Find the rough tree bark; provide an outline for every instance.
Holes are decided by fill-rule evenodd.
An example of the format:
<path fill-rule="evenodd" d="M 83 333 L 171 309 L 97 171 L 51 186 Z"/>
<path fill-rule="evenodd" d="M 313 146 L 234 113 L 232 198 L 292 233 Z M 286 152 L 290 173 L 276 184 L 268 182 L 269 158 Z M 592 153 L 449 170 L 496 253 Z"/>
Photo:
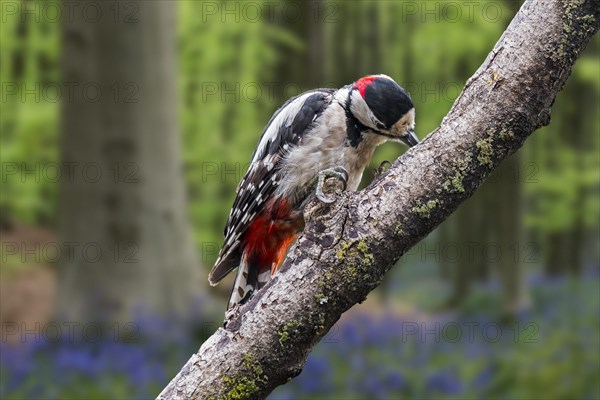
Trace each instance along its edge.
<path fill-rule="evenodd" d="M 264 398 L 275 388 L 300 373 L 309 352 L 346 310 L 364 299 L 381 281 L 382 277 L 406 251 L 432 230 L 470 196 L 500 162 L 518 149 L 532 132 L 550 122 L 550 107 L 567 78 L 578 56 L 600 26 L 600 1 L 574 1 L 528 0 L 522 7 L 483 64 L 470 79 L 441 125 L 418 146 L 405 153 L 382 178 L 359 193 L 342 192 L 332 206 L 311 202 L 304 213 L 307 223 L 304 234 L 288 255 L 280 272 L 240 310 L 239 316 L 208 339 L 160 395 L 158 399 L 243 398 Z"/>

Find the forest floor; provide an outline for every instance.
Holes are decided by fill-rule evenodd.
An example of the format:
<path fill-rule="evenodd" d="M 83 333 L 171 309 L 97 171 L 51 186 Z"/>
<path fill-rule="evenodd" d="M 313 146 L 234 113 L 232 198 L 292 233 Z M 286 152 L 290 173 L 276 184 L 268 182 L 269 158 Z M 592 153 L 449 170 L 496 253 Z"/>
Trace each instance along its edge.
<path fill-rule="evenodd" d="M 270 399 L 453 398 L 600 398 L 600 384 L 597 378 L 600 367 L 600 327 L 597 322 L 600 311 L 600 270 L 596 264 L 578 276 L 547 277 L 537 269 L 531 269 L 526 277 L 532 306 L 509 322 L 501 320 L 501 293 L 497 280 L 475 284 L 464 304 L 454 310 L 445 310 L 443 305 L 450 291 L 449 285 L 441 279 L 434 264 L 412 264 L 408 262 L 392 273 L 385 283 L 361 304 L 354 307 L 345 314 L 309 355 L 305 368 L 299 376 L 273 393 Z M 136 325 L 142 334 L 137 341 L 114 341 L 109 334 L 99 341 L 73 342 L 64 337 L 57 341 L 37 340 L 35 333 L 29 332 L 26 341 L 15 347 L 6 331 L 2 333 L 0 395 L 2 399 L 67 398 L 92 397 L 99 398 L 153 398 L 212 331 L 220 325 L 220 314 L 207 311 L 200 324 L 203 329 L 192 335 L 179 336 L 172 334 L 168 321 L 154 320 L 137 321 Z M 51 264 L 21 263 L 20 256 L 4 259 L 1 268 L 1 311 L 3 326 L 20 321 L 42 326 L 50 320 L 56 299 L 56 270 Z M 51 244 L 55 239 L 51 232 L 40 230 L 28 232 L 16 228 L 11 236 L 3 236 L 3 241 L 31 243 L 22 238 L 33 237 Z"/>

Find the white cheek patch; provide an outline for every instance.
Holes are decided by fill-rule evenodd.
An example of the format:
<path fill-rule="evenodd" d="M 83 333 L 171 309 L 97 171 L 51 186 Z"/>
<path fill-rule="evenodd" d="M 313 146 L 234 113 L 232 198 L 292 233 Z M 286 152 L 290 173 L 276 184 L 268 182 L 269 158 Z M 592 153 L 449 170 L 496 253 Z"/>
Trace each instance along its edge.
<path fill-rule="evenodd" d="M 377 119 L 368 106 L 358 91 L 354 90 L 351 95 L 351 105 L 350 107 L 353 114 L 360 122 L 366 126 L 374 129 L 379 130 L 385 129 L 385 125 Z"/>

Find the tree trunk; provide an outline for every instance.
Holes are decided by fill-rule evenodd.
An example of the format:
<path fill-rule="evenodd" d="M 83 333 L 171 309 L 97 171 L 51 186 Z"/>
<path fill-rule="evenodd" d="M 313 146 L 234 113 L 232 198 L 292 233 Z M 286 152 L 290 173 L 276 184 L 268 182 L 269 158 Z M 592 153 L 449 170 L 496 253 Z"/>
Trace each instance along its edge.
<path fill-rule="evenodd" d="M 593 109 L 595 92 L 589 84 L 575 83 L 568 92 L 575 106 L 567 117 L 566 129 L 562 130 L 564 143 L 577 154 L 585 155 L 589 149 L 594 148 L 593 136 L 587 134 L 593 127 L 573 111 L 580 110 L 582 115 L 594 115 L 598 111 Z M 585 240 L 587 236 L 586 227 L 586 201 L 588 189 L 584 179 L 580 178 L 577 184 L 576 193 L 573 207 L 574 219 L 569 237 L 570 241 L 567 251 L 569 263 L 566 267 L 574 275 L 580 275 L 584 267 L 584 255 L 582 249 L 586 249 Z M 575 169 L 584 175 L 587 170 L 585 157 L 576 157 L 575 164 Z"/>
<path fill-rule="evenodd" d="M 474 272 L 477 266 L 477 260 L 479 260 L 480 248 L 480 242 L 473 239 L 473 229 L 474 217 L 470 211 L 476 208 L 466 206 L 459 209 L 448 221 L 454 222 L 452 229 L 452 233 L 448 235 L 448 240 L 440 244 L 442 248 L 448 250 L 453 246 L 459 248 L 463 251 L 469 249 L 473 249 L 473 251 L 466 251 L 464 256 L 451 262 L 448 257 L 444 257 L 444 253 L 442 253 L 441 260 L 442 264 L 451 265 L 451 272 L 452 292 L 446 304 L 447 308 L 454 308 L 458 306 L 466 299 L 470 292 L 471 286 L 474 279 Z M 467 204 L 472 204 L 476 198 L 467 199 Z"/>
<path fill-rule="evenodd" d="M 600 4 L 595 0 L 564 5 L 562 1 L 530 1 L 526 2 L 482 65 L 472 77 L 439 128 L 395 162 L 383 177 L 361 192 L 339 194 L 335 203 L 326 205 L 313 201 L 305 209 L 306 229 L 289 253 L 280 270 L 271 281 L 238 310 L 238 314 L 206 341 L 159 396 L 160 399 L 239 398 L 264 399 L 274 388 L 300 373 L 309 351 L 327 332 L 346 310 L 362 300 L 380 284 L 382 277 L 404 253 L 430 232 L 476 190 L 498 164 L 518 149 L 534 130 L 549 123 L 551 105 L 569 75 L 577 57 L 600 26 Z"/>
<path fill-rule="evenodd" d="M 101 12 L 99 20 L 93 23 L 83 18 L 84 13 L 73 13 L 73 21 L 64 18 L 62 68 L 63 82 L 74 87 L 72 99 L 65 98 L 62 106 L 62 160 L 64 169 L 60 189 L 60 231 L 63 247 L 73 250 L 69 253 L 63 252 L 60 282 L 60 317 L 79 322 L 92 321 L 108 323 L 133 321 L 143 313 L 153 316 L 183 317 L 191 309 L 194 292 L 199 289 L 199 270 L 186 216 L 185 188 L 182 173 L 177 107 L 174 3 L 134 1 L 126 3 L 92 2 Z"/>
<path fill-rule="evenodd" d="M 545 274 L 549 276 L 557 276 L 563 274 L 568 271 L 568 254 L 566 246 L 569 240 L 569 236 L 568 232 L 554 231 L 547 234 L 545 244 L 547 248 L 545 256 Z"/>
<path fill-rule="evenodd" d="M 486 246 L 486 257 L 493 260 L 501 281 L 503 305 L 503 314 L 510 319 L 529 307 L 529 297 L 527 293 L 524 257 L 527 247 L 522 241 L 523 236 L 520 228 L 522 215 L 521 182 L 519 159 L 519 153 L 507 158 L 499 170 L 503 171 L 496 186 L 496 206 L 493 210 L 496 237 L 495 246 Z"/>

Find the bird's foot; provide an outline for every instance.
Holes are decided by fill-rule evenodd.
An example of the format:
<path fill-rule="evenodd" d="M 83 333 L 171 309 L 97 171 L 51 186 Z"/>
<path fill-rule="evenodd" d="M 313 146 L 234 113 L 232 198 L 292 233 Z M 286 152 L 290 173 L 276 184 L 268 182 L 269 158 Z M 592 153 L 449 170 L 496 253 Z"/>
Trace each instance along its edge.
<path fill-rule="evenodd" d="M 326 195 L 323 190 L 327 178 L 337 178 L 337 181 L 342 183 L 343 186 L 341 190 L 342 191 L 346 189 L 348 178 L 348 173 L 345 168 L 339 166 L 333 168 L 327 169 L 320 171 L 318 175 L 318 179 L 316 189 L 316 197 L 322 202 L 326 204 L 330 204 L 335 202 L 335 197 Z M 335 188 L 328 188 L 327 192 L 331 192 L 335 191 Z"/>
<path fill-rule="evenodd" d="M 373 175 L 375 179 L 376 179 L 380 178 L 383 173 L 385 172 L 386 168 L 387 167 L 391 167 L 392 163 L 386 160 L 382 162 L 379 167 L 374 169 L 373 171 Z"/>

